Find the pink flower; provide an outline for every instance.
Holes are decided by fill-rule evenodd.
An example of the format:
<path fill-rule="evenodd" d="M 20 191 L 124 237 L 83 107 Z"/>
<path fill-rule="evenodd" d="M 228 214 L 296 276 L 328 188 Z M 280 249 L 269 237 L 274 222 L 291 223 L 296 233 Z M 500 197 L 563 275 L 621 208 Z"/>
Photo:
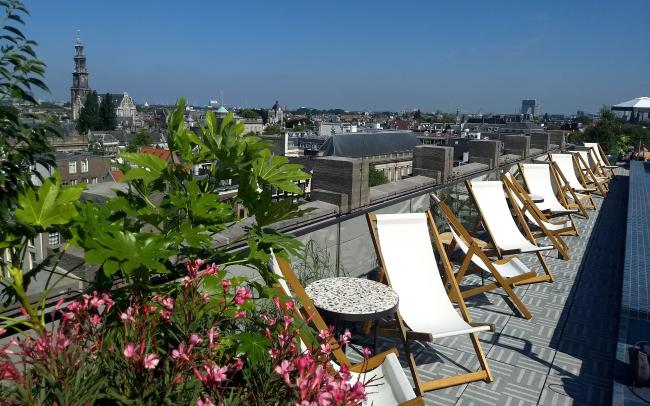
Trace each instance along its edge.
<path fill-rule="evenodd" d="M 320 345 L 320 348 L 323 353 L 329 355 L 331 352 L 331 347 L 329 343 L 324 343 Z"/>
<path fill-rule="evenodd" d="M 222 279 L 220 282 L 221 286 L 223 287 L 224 291 L 228 289 L 232 284 L 230 280 L 228 279 Z"/>
<path fill-rule="evenodd" d="M 159 361 L 159 356 L 156 354 L 147 354 L 144 358 L 144 365 L 146 369 L 153 369 L 158 365 Z"/>
<path fill-rule="evenodd" d="M 132 342 L 128 342 L 123 351 L 123 354 L 125 358 L 131 358 L 135 356 L 136 347 L 135 346 Z"/>
<path fill-rule="evenodd" d="M 214 406 L 214 403 L 208 398 L 204 399 L 206 400 L 198 399 L 195 405 L 196 406 Z"/>
<path fill-rule="evenodd" d="M 95 314 L 90 318 L 90 322 L 94 325 L 96 326 L 100 324 L 102 319 L 101 318 L 99 315 Z"/>
<path fill-rule="evenodd" d="M 205 292 L 203 294 L 203 300 L 205 303 L 209 302 L 210 298 L 210 297 L 209 293 Z"/>
<path fill-rule="evenodd" d="M 350 332 L 347 328 L 344 333 L 341 337 L 339 343 L 340 341 L 340 345 L 344 345 L 350 342 L 351 337 L 351 333 Z"/>
<path fill-rule="evenodd" d="M 190 346 L 193 347 L 201 344 L 203 341 L 197 334 L 193 333 L 190 338 Z"/>
<path fill-rule="evenodd" d="M 325 329 L 321 330 L 318 335 L 321 340 L 326 340 L 332 337 L 333 335 L 333 328 L 331 325 L 327 330 Z"/>
<path fill-rule="evenodd" d="M 184 343 L 180 343 L 178 349 L 173 349 L 171 355 L 172 359 L 179 359 L 179 358 L 184 360 L 189 361 L 189 358 L 185 348 L 185 344 Z"/>
<path fill-rule="evenodd" d="M 237 358 L 232 366 L 232 367 L 235 371 L 240 370 L 242 369 L 244 365 L 243 361 L 239 358 Z"/>
<path fill-rule="evenodd" d="M 213 326 L 208 332 L 208 349 L 212 349 L 218 345 L 219 341 L 214 339 L 218 336 L 218 331 Z"/>
<path fill-rule="evenodd" d="M 219 270 L 218 264 L 212 263 L 208 265 L 207 265 L 205 269 L 205 275 L 212 275 L 218 272 Z"/>
<path fill-rule="evenodd" d="M 240 309 L 235 312 L 234 317 L 236 319 L 242 319 L 246 317 L 246 311 Z"/>
<path fill-rule="evenodd" d="M 162 300 L 162 304 L 164 305 L 167 310 L 172 311 L 174 308 L 174 299 L 170 297 L 168 297 Z"/>
<path fill-rule="evenodd" d="M 219 367 L 214 364 L 208 365 L 202 365 L 205 371 L 205 375 L 202 375 L 198 370 L 194 370 L 196 376 L 204 385 L 209 386 L 213 386 L 227 379 L 227 367 Z"/>
<path fill-rule="evenodd" d="M 295 302 L 292 300 L 287 300 L 289 301 L 285 302 L 286 309 L 289 311 L 293 311 L 295 308 Z"/>
<path fill-rule="evenodd" d="M 247 287 L 243 287 L 239 286 L 241 287 L 237 287 L 235 296 L 234 301 L 235 304 L 238 305 L 244 304 L 248 299 L 252 299 L 252 295 L 249 288 Z"/>
<path fill-rule="evenodd" d="M 370 357 L 372 353 L 370 349 L 366 347 L 364 347 L 362 351 L 365 358 L 369 358 Z"/>
<path fill-rule="evenodd" d="M 287 385 L 291 385 L 289 374 L 289 372 L 293 371 L 294 367 L 289 361 L 285 359 L 273 370 L 279 375 L 282 376 L 284 380 Z"/>
<path fill-rule="evenodd" d="M 133 307 L 129 306 L 126 311 L 121 313 L 120 316 L 121 321 L 124 322 L 134 321 L 134 316 L 133 318 L 134 312 Z"/>

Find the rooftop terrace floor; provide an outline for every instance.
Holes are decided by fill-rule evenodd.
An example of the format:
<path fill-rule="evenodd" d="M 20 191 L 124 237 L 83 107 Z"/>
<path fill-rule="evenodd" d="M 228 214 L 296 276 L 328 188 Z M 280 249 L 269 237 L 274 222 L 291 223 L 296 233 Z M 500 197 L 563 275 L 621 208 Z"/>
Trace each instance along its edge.
<path fill-rule="evenodd" d="M 617 168 L 618 177 L 611 183 L 610 195 L 605 199 L 596 198 L 597 210 L 589 212 L 590 219 L 576 218 L 580 236 L 566 237 L 572 259 L 565 261 L 556 258 L 555 250 L 545 256 L 555 279 L 554 283 L 542 283 L 514 288 L 533 315 L 530 321 L 518 315 L 502 291 L 496 290 L 466 300 L 473 321 L 494 323 L 497 331 L 478 333 L 495 381 L 490 383 L 476 382 L 425 393 L 425 400 L 428 405 L 606 405 L 612 403 L 612 389 L 621 293 L 621 280 L 625 242 L 628 189 L 628 171 Z M 467 335 L 436 340 L 431 343 L 413 342 L 411 346 L 423 378 L 429 379 L 477 370 L 479 364 Z M 401 341 L 380 337 L 380 351 L 395 347 L 403 354 Z M 532 268 L 541 272 L 534 255 L 520 257 Z M 407 376 L 411 379 L 405 357 L 400 357 Z M 468 287 L 469 278 L 464 278 L 461 288 Z M 348 355 L 358 360 L 358 356 L 348 348 Z M 480 278 L 475 276 L 474 282 L 480 285 Z"/>

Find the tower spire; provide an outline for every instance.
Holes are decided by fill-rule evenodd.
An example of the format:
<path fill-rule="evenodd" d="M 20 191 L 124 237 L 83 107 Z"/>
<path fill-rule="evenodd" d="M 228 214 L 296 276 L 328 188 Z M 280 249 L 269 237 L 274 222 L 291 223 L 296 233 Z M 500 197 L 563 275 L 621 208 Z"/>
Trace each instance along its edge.
<path fill-rule="evenodd" d="M 74 64 L 73 79 L 71 89 L 71 98 L 72 116 L 73 120 L 78 119 L 80 111 L 90 90 L 88 83 L 88 72 L 86 66 L 86 58 L 84 50 L 84 46 L 81 40 L 80 31 L 77 29 L 77 35 L 74 47 L 75 49 L 73 58 Z"/>

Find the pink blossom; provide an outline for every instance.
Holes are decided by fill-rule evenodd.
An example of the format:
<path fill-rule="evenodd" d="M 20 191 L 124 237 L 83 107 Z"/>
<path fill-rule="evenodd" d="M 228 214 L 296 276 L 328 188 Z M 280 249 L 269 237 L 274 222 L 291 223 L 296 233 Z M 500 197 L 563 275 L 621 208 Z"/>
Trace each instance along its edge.
<path fill-rule="evenodd" d="M 320 346 L 320 350 L 325 354 L 329 355 L 330 354 L 332 350 L 330 344 L 328 343 L 322 343 Z"/>
<path fill-rule="evenodd" d="M 249 288 L 247 287 L 243 287 L 239 286 L 241 287 L 237 287 L 235 296 L 234 301 L 235 304 L 238 305 L 244 304 L 248 299 L 252 299 L 252 295 Z"/>
<path fill-rule="evenodd" d="M 130 305 L 126 310 L 126 311 L 121 313 L 120 316 L 121 321 L 127 323 L 125 322 L 133 321 L 135 320 L 133 316 L 134 316 L 134 311 L 132 307 Z"/>
<path fill-rule="evenodd" d="M 203 300 L 205 303 L 209 302 L 210 298 L 210 297 L 209 293 L 205 292 L 203 294 Z"/>
<path fill-rule="evenodd" d="M 246 311 L 240 309 L 235 312 L 234 317 L 236 319 L 242 319 L 246 317 Z"/>
<path fill-rule="evenodd" d="M 218 331 L 213 326 L 208 332 L 208 349 L 212 349 L 218 345 L 219 341 L 214 339 L 218 336 Z"/>
<path fill-rule="evenodd" d="M 195 405 L 196 406 L 214 406 L 214 403 L 208 398 L 204 399 L 206 400 L 198 399 Z"/>
<path fill-rule="evenodd" d="M 159 356 L 156 354 L 147 354 L 144 358 L 144 365 L 146 369 L 153 369 L 158 365 L 159 361 Z"/>
<path fill-rule="evenodd" d="M 179 359 L 179 358 L 184 360 L 189 361 L 188 353 L 186 352 L 185 345 L 184 343 L 180 343 L 178 349 L 173 349 L 171 355 L 172 359 Z"/>
<path fill-rule="evenodd" d="M 123 351 L 123 354 L 125 358 L 130 358 L 134 357 L 136 353 L 136 349 L 135 345 L 131 342 L 128 342 Z"/>
<path fill-rule="evenodd" d="M 219 270 L 219 268 L 217 264 L 216 263 L 212 263 L 208 265 L 207 265 L 205 269 L 205 275 L 212 275 L 218 272 Z"/>
<path fill-rule="evenodd" d="M 293 311 L 295 308 L 295 302 L 292 300 L 287 300 L 289 301 L 285 302 L 286 309 L 289 311 Z"/>
<path fill-rule="evenodd" d="M 190 346 L 193 347 L 201 344 L 203 341 L 197 334 L 193 333 L 190 338 Z"/>
<path fill-rule="evenodd" d="M 90 321 L 92 324 L 96 326 L 100 324 L 102 319 L 101 318 L 99 315 L 95 314 L 96 315 L 91 316 Z"/>
<path fill-rule="evenodd" d="M 228 279 L 222 279 L 220 282 L 221 286 L 223 287 L 224 291 L 228 289 L 232 284 L 230 280 Z"/>
<path fill-rule="evenodd" d="M 370 357 L 372 353 L 370 349 L 366 347 L 364 347 L 362 351 L 363 354 L 365 358 L 369 358 Z"/>
<path fill-rule="evenodd" d="M 350 342 L 351 336 L 349 329 L 346 329 L 344 333 L 341 337 L 339 342 L 340 342 L 341 345 L 344 345 Z"/>
<path fill-rule="evenodd" d="M 242 369 L 244 365 L 243 361 L 239 358 L 237 358 L 232 366 L 232 367 L 235 371 L 240 370 Z"/>
<path fill-rule="evenodd" d="M 162 302 L 166 309 L 172 311 L 174 308 L 174 299 L 170 297 L 166 297 Z"/>
<path fill-rule="evenodd" d="M 219 383 L 227 379 L 227 367 L 219 367 L 214 364 L 210 364 L 208 365 L 203 365 L 203 367 L 206 375 L 202 375 L 198 370 L 194 370 L 195 374 L 202 383 L 207 386 L 214 386 Z"/>
<path fill-rule="evenodd" d="M 274 370 L 278 375 L 282 376 L 286 384 L 289 385 L 291 384 L 290 380 L 289 373 L 290 372 L 294 370 L 294 366 L 287 360 L 285 358 Z"/>

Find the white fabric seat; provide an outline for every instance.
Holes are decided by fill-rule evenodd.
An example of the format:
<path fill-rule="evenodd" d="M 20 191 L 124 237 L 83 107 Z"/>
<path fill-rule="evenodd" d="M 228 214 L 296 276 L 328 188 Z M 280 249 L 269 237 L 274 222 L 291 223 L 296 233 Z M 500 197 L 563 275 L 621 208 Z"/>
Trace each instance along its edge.
<path fill-rule="evenodd" d="M 492 263 L 494 267 L 503 277 L 508 278 L 516 277 L 532 272 L 524 263 L 517 258 L 512 258 L 510 261 L 502 264 Z M 466 255 L 467 255 L 469 248 L 459 235 L 454 230 L 450 225 L 450 230 L 458 248 Z M 471 258 L 471 262 L 482 270 L 491 273 L 490 269 L 486 265 L 482 259 L 478 256 L 474 254 Z"/>
<path fill-rule="evenodd" d="M 573 156 L 570 154 L 551 154 L 550 157 L 551 161 L 555 163 L 564 176 L 569 185 L 574 191 L 579 192 L 593 192 L 597 190 L 594 188 L 585 187 L 577 178 L 574 166 Z"/>
<path fill-rule="evenodd" d="M 584 143 L 583 145 L 588 148 L 592 149 L 594 155 L 598 161 L 599 165 L 604 168 L 611 169 L 613 169 L 617 167 L 616 165 L 608 165 L 601 153 L 598 143 Z"/>
<path fill-rule="evenodd" d="M 549 211 L 552 213 L 565 213 L 567 214 L 579 212 L 575 209 L 568 209 L 562 205 L 556 197 L 552 182 L 552 177 L 550 165 L 546 164 L 523 164 L 519 166 L 530 195 L 537 195 L 543 197 L 544 201 L 536 204 L 541 211 Z"/>
<path fill-rule="evenodd" d="M 482 219 L 494 243 L 499 249 L 505 253 L 522 253 L 543 251 L 553 249 L 553 246 L 538 246 L 531 243 L 520 231 L 513 218 L 504 195 L 503 185 L 501 181 L 470 181 L 471 188 L 471 192 L 481 214 Z"/>
<path fill-rule="evenodd" d="M 405 214 L 377 214 L 377 231 L 386 273 L 390 282 L 390 286 L 398 293 L 400 299 L 399 312 L 406 325 L 413 331 L 430 334 L 434 338 L 438 338 L 489 330 L 490 326 L 470 326 L 453 307 L 441 278 L 431 242 L 431 238 L 425 213 Z"/>

